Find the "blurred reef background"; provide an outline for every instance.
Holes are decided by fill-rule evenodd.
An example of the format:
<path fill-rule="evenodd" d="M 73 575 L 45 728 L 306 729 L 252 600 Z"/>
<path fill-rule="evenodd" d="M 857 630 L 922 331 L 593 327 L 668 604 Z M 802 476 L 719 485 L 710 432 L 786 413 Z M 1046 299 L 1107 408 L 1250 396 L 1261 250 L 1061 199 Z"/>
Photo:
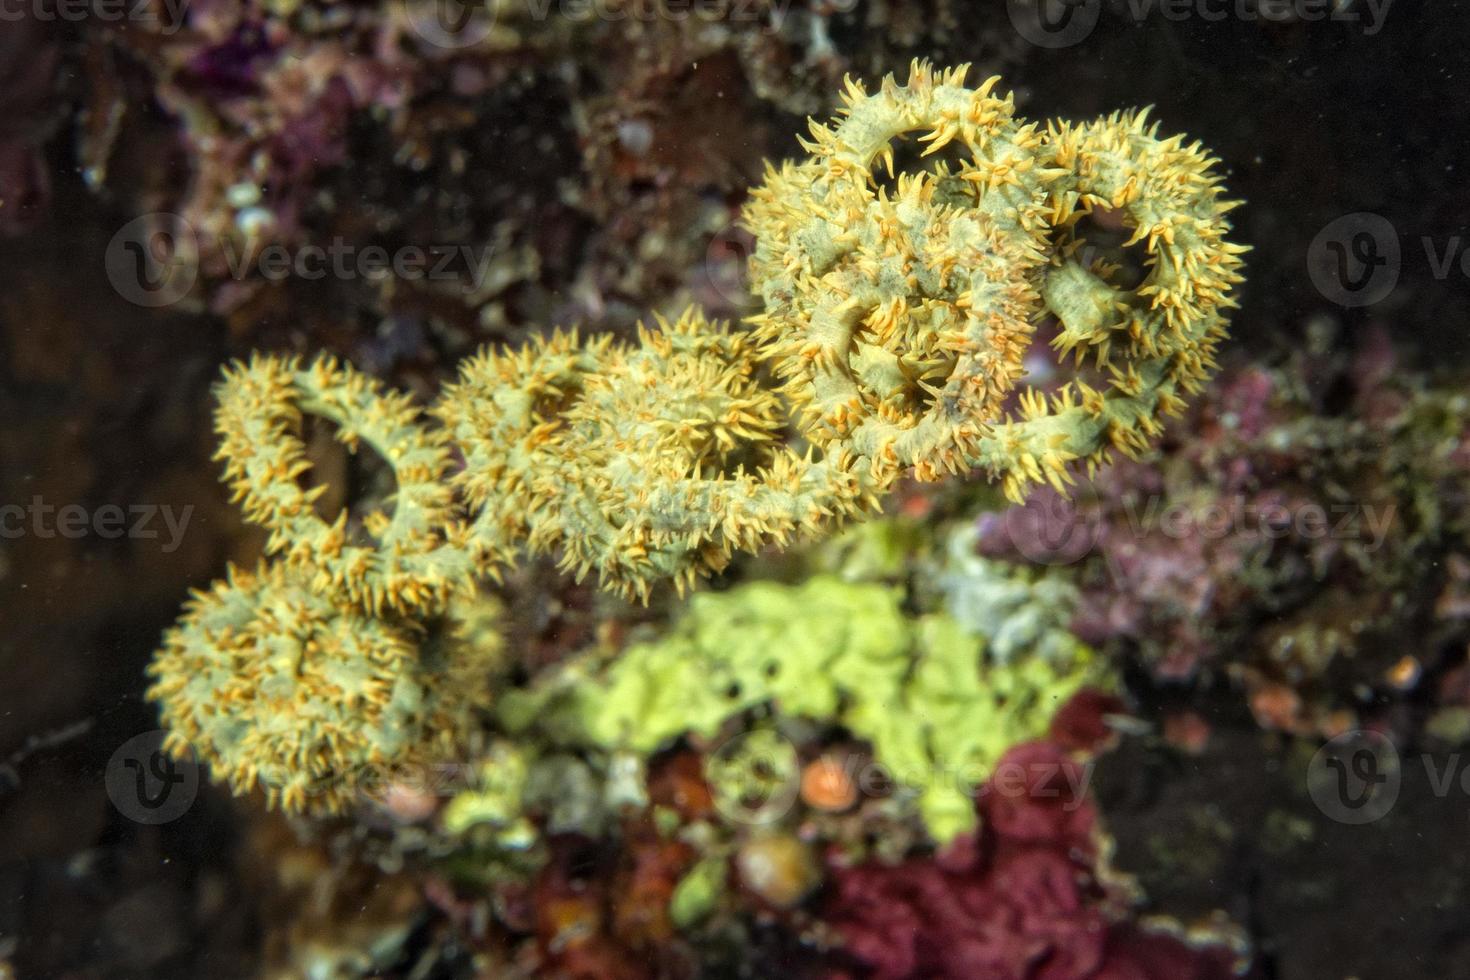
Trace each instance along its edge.
<path fill-rule="evenodd" d="M 0 536 L 0 978 L 668 977 L 1381 978 L 1461 975 L 1470 892 L 1462 754 L 1470 736 L 1470 267 L 1460 261 L 1470 206 L 1464 5 L 1336 3 L 1334 19 L 1168 16 L 1105 0 L 1086 39 L 1054 50 L 1027 42 L 1012 4 L 929 0 L 713 0 L 706 4 L 493 2 L 465 35 L 436 35 L 426 2 L 143 0 L 126 16 L 59 17 L 43 3 L 0 26 L 0 504 L 43 502 L 190 516 L 178 535 L 158 516 L 151 533 Z M 331 354 L 427 404 L 481 345 L 521 345 L 558 327 L 631 340 L 639 322 L 693 305 L 724 321 L 754 314 L 740 210 L 769 162 L 801 156 L 807 117 L 832 114 L 846 73 L 874 84 L 918 58 L 1003 78 L 1023 116 L 1082 120 L 1136 106 L 1218 156 L 1246 266 L 1218 373 L 1145 455 L 1109 464 L 1065 501 L 1044 484 L 1013 505 L 983 478 L 900 484 L 879 515 L 819 545 L 741 558 L 693 596 L 632 605 L 530 559 L 509 572 L 458 625 L 496 682 L 470 746 L 452 768 L 394 775 L 335 818 L 289 817 L 205 779 L 187 814 L 156 826 L 129 819 L 110 801 L 105 774 L 124 742 L 161 726 L 144 671 L 190 591 L 260 557 L 266 535 L 245 523 L 219 480 L 211 389 L 227 361 L 254 353 Z M 1320 231 L 1360 211 L 1380 216 L 1402 243 L 1395 286 L 1375 303 L 1345 305 L 1312 266 Z M 1363 731 L 1395 752 L 1397 801 L 1376 820 L 1354 824 L 1322 801 L 1322 744 Z M 434 251 L 435 276 L 269 276 L 241 257 L 271 246 Z M 190 230 L 187 277 L 141 297 L 120 284 L 119 235 Z M 328 510 L 380 496 L 386 473 L 346 452 L 323 426 L 306 439 Z M 890 756 L 930 773 L 923 787 L 861 777 Z"/>

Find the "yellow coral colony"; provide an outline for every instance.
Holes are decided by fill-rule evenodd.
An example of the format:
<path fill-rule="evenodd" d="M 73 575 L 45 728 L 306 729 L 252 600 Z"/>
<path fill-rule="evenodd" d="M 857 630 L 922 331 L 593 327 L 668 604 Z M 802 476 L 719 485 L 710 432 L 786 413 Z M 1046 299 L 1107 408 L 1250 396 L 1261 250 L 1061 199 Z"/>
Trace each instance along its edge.
<path fill-rule="evenodd" d="M 646 601 L 652 584 L 671 581 L 680 591 L 727 565 L 734 551 L 753 551 L 768 542 L 785 545 L 797 534 L 809 535 L 860 506 L 862 491 L 842 452 L 816 462 L 780 442 L 785 410 L 774 393 L 758 384 L 750 339 L 690 311 L 677 320 L 640 328 L 637 346 L 594 342 L 578 348 L 574 338 L 558 336 L 516 352 L 483 354 L 471 360 L 435 410 L 463 448 L 468 465 L 457 479 L 471 505 L 480 509 L 470 539 L 477 555 L 501 555 L 523 538 L 533 551 L 560 553 L 562 565 L 580 577 L 594 569 L 605 588 Z"/>
<path fill-rule="evenodd" d="M 758 240 L 750 269 L 766 310 L 754 319 L 763 348 L 788 380 L 786 391 L 803 412 L 804 434 L 818 445 L 845 447 L 867 463 L 870 477 L 881 484 L 906 470 L 925 480 L 981 466 L 1002 480 L 1007 495 L 1018 501 L 1027 482 L 1047 480 L 1060 488 L 1070 460 L 1105 461 L 1110 447 L 1134 454 L 1158 431 L 1160 416 L 1178 411 L 1212 365 L 1243 249 L 1224 240 L 1229 209 L 1205 151 L 1176 137 L 1160 140 L 1142 113 L 1118 115 L 1084 125 L 1054 122 L 1044 131 L 1015 117 L 1012 96 L 995 94 L 995 77 L 973 90 L 962 85 L 966 67 L 936 73 L 916 61 L 905 85 L 887 77 L 875 95 L 849 79 L 838 118 L 828 125 L 812 123 L 807 159 L 768 170 L 764 186 L 754 191 L 744 219 Z M 1083 263 L 1076 225 L 1093 208 L 1118 210 L 1147 249 L 1147 276 L 1133 289 L 1118 285 L 1106 263 Z M 1093 353 L 1102 377 L 1094 386 L 1079 378 L 1050 394 L 1016 389 L 1034 326 L 1048 312 L 1060 321 L 1059 349 Z M 949 146 L 951 162 L 932 158 L 928 168 L 894 174 L 896 151 L 912 138 L 927 156 Z M 880 164 L 894 180 L 891 187 L 880 181 Z"/>
<path fill-rule="evenodd" d="M 981 467 L 1016 500 L 1030 481 L 1068 482 L 1067 462 L 1139 451 L 1212 368 L 1243 249 L 1226 241 L 1228 209 L 1206 152 L 1146 125 L 1143 112 L 1040 128 L 1015 116 L 1012 98 L 995 94 L 997 79 L 967 89 L 963 67 L 937 73 L 915 62 L 904 85 L 888 76 L 873 96 L 849 80 L 838 119 L 813 126 L 808 158 L 769 170 L 744 214 L 758 241 L 750 271 L 765 308 L 750 331 L 731 331 L 693 311 L 642 329 L 633 346 L 562 335 L 470 359 L 424 421 L 408 399 L 333 361 L 258 357 L 224 372 L 216 420 L 225 478 L 248 518 L 267 528 L 273 565 L 231 576 L 195 598 L 149 668 L 173 749 L 189 746 L 239 790 L 257 784 L 287 809 L 329 813 L 347 804 L 364 769 L 435 756 L 474 732 L 473 706 L 484 703 L 492 643 L 452 642 L 458 609 L 475 602 L 475 578 L 496 574 L 524 548 L 558 554 L 563 567 L 643 602 L 662 581 L 683 590 L 727 565 L 733 553 L 816 535 L 865 510 L 903 473 L 925 480 Z M 308 466 L 300 429 L 305 415 L 325 417 L 351 449 L 364 442 L 389 462 L 397 483 L 391 513 L 372 513 L 362 522 L 371 542 L 319 517 L 297 479 Z M 1118 214 L 1147 253 L 1142 281 L 1131 287 L 1108 261 L 1085 261 L 1079 221 L 1096 209 Z M 1094 365 L 1049 393 L 1022 386 L 1026 353 L 1039 321 L 1057 319 L 1056 347 Z M 922 147 L 917 169 L 899 167 L 905 149 Z M 805 448 L 789 446 L 785 429 L 793 415 Z M 779 392 L 766 385 L 763 362 L 786 380 Z"/>

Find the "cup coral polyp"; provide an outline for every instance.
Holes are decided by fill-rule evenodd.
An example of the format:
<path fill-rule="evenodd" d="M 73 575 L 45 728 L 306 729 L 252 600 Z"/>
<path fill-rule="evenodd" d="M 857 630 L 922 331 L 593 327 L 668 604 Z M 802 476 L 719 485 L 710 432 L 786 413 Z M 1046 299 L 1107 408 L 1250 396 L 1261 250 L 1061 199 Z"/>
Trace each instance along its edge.
<path fill-rule="evenodd" d="M 1117 115 L 1081 126 L 1058 121 L 1044 131 L 1015 117 L 1012 97 L 995 95 L 996 77 L 973 90 L 963 85 L 965 66 L 937 73 L 916 61 L 904 85 L 887 76 L 875 95 L 849 79 L 837 120 L 813 125 L 808 159 L 770 170 L 744 213 L 757 242 L 750 269 L 767 309 L 753 319 L 764 350 L 787 380 L 789 398 L 803 409 L 804 434 L 818 445 L 850 449 L 880 487 L 905 471 L 927 481 L 979 467 L 1000 478 L 1008 496 L 1018 501 L 1027 482 L 1046 480 L 1061 488 L 1070 460 L 1105 461 L 1111 448 L 1136 454 L 1212 366 L 1243 249 L 1224 240 L 1228 209 L 1206 153 L 1178 137 L 1160 140 L 1141 114 Z M 1103 375 L 1093 387 L 1080 377 L 1050 394 L 1018 388 L 1035 324 L 1049 313 L 1061 323 L 1057 348 L 1092 351 Z M 1119 210 L 1147 251 L 1144 281 L 1128 289 L 1108 262 L 1085 262 L 1077 223 L 1095 207 Z M 891 186 L 881 180 L 880 163 L 894 179 L 897 153 L 907 143 L 924 144 L 921 169 L 898 172 Z M 931 156 L 948 147 L 954 161 Z"/>

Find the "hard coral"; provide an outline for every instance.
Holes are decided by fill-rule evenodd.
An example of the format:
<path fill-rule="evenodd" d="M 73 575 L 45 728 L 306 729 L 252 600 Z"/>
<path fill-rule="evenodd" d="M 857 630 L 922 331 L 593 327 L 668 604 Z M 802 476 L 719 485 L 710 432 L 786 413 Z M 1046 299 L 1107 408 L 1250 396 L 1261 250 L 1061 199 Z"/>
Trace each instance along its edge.
<path fill-rule="evenodd" d="M 459 382 L 445 387 L 433 409 L 464 458 L 465 466 L 453 479 L 466 504 L 479 515 L 472 521 L 467 539 L 477 569 L 487 572 L 508 559 L 530 534 L 530 515 L 536 500 L 535 477 L 538 468 L 546 462 L 545 443 L 559 426 L 563 412 L 581 392 L 586 376 L 595 370 L 608 345 L 607 337 L 581 344 L 576 334 L 558 332 L 509 351 L 483 351 L 462 364 Z"/>
<path fill-rule="evenodd" d="M 1040 129 L 1015 118 L 1011 99 L 963 87 L 964 67 L 937 74 L 916 62 L 904 87 L 888 77 L 875 97 L 849 82 L 845 119 L 831 128 L 813 124 L 812 158 L 770 173 L 747 213 L 760 240 L 750 268 L 767 307 L 753 340 L 695 312 L 642 329 L 636 346 L 563 336 L 471 360 L 435 410 L 443 428 L 424 426 L 409 399 L 326 357 L 309 364 L 266 356 L 229 370 L 218 389 L 219 458 L 247 517 L 265 526 L 282 565 L 260 573 L 264 586 L 220 585 L 215 602 L 230 619 L 217 636 L 200 625 L 214 607 L 193 609 L 155 664 L 157 694 L 183 726 L 207 700 L 187 683 L 185 651 L 226 649 L 244 624 L 308 645 L 291 618 L 269 618 L 281 602 L 372 636 L 424 628 L 524 547 L 559 553 L 563 568 L 597 575 L 605 589 L 646 602 L 654 585 L 670 581 L 681 591 L 727 566 L 733 554 L 816 534 L 867 508 L 906 470 L 925 480 L 978 465 L 1001 477 L 1012 498 L 1028 480 L 1064 485 L 1068 460 L 1137 452 L 1210 367 L 1242 250 L 1224 240 L 1226 210 L 1205 153 L 1145 128 L 1142 115 Z M 611 684 L 627 683 L 631 701 L 612 699 L 588 717 L 601 742 L 640 733 L 649 745 L 775 697 L 784 711 L 842 721 L 912 773 L 929 771 L 940 748 L 936 731 L 985 731 L 968 744 L 942 746 L 968 763 L 990 758 L 1044 692 L 1078 681 L 1064 666 L 1025 657 L 981 681 L 976 643 L 945 616 L 906 623 L 888 595 L 854 609 L 837 596 L 839 619 L 868 614 L 897 621 L 878 649 L 851 648 L 857 633 L 816 631 L 805 649 L 787 642 L 814 614 L 801 602 L 753 590 L 757 607 L 779 606 L 767 644 L 749 663 L 721 659 L 739 619 L 702 638 L 699 615 L 666 647 L 700 668 L 667 719 L 642 717 L 666 654 L 631 655 Z M 331 421 L 350 449 L 365 441 L 391 465 L 397 484 L 392 513 L 374 512 L 361 523 L 374 542 L 359 542 L 345 514 L 330 525 L 312 509 L 318 493 L 295 482 L 308 467 L 300 426 L 306 414 Z M 1051 393 L 1015 390 L 1035 322 L 1048 311 L 1059 320 L 1058 348 L 1092 352 L 1109 377 L 1100 391 L 1079 377 Z M 1109 262 L 1082 264 L 1078 220 L 1096 206 L 1120 211 L 1148 252 L 1143 283 L 1127 289 Z M 929 154 L 956 142 L 961 161 L 901 175 L 891 197 L 872 171 L 880 159 L 895 171 L 894 138 L 922 129 Z M 968 824 L 954 796 L 927 784 L 920 803 L 935 835 L 945 839 Z M 776 362 L 810 444 L 803 453 L 782 439 L 787 405 L 763 383 L 762 360 Z M 309 753 L 267 779 L 296 805 L 320 766 Z M 353 671 L 408 653 L 343 647 Z M 710 694 L 707 681 L 741 672 L 735 695 Z M 250 665 L 227 658 L 224 680 L 246 676 Z M 792 649 L 781 670 L 765 674 L 772 652 Z M 449 476 L 455 446 L 466 460 L 462 474 Z M 910 644 L 923 651 L 910 677 Z M 199 701 L 170 704 L 185 689 Z M 720 601 L 703 607 L 719 623 Z M 913 715 L 896 723 L 894 704 Z"/>
<path fill-rule="evenodd" d="M 964 67 L 937 74 L 916 62 L 903 88 L 888 77 L 875 97 L 849 82 L 847 118 L 833 129 L 814 125 L 813 159 L 770 173 L 747 212 L 760 240 L 750 268 L 768 306 L 754 344 L 694 311 L 642 331 L 634 348 L 564 336 L 472 359 L 435 409 L 468 463 L 456 482 L 478 515 L 464 532 L 453 522 L 446 438 L 418 427 L 407 401 L 326 360 L 307 368 L 268 358 L 228 375 L 220 393 L 221 456 L 248 514 L 273 531 L 272 547 L 374 610 L 436 604 L 474 569 L 492 573 L 522 545 L 552 552 L 580 576 L 596 569 L 604 588 L 645 601 L 658 581 L 684 588 L 725 567 L 733 553 L 811 535 L 868 506 L 905 469 L 924 479 L 979 465 L 1001 475 L 1012 498 L 1029 479 L 1062 486 L 1070 459 L 1104 460 L 1111 446 L 1135 453 L 1209 366 L 1238 262 L 1208 157 L 1144 128 L 1142 116 L 1114 117 L 1082 128 L 1058 123 L 1045 133 L 1014 119 L 1011 100 L 961 86 Z M 302 409 L 323 415 L 388 456 L 399 479 L 398 506 L 376 549 L 348 545 L 343 523 L 325 528 L 292 480 L 304 466 L 293 428 Z M 1014 390 L 1035 320 L 1047 310 L 1058 317 L 1060 349 L 1091 350 L 1112 375 L 1105 393 L 1078 378 L 1050 394 Z M 1148 247 L 1150 272 L 1133 290 L 1112 284 L 1108 263 L 1080 264 L 1077 220 L 1096 205 L 1119 209 Z M 877 160 L 894 167 L 893 137 L 927 127 L 928 153 L 961 139 L 968 153 L 959 165 L 901 175 L 892 201 L 872 171 Z M 783 405 L 759 378 L 760 359 L 774 360 L 820 456 L 780 444 Z"/>
<path fill-rule="evenodd" d="M 1035 286 L 1045 262 L 1047 172 L 1036 165 L 1041 139 L 1033 126 L 1017 124 L 1008 101 L 989 96 L 998 78 L 973 91 L 962 87 L 964 67 L 935 75 L 916 62 L 905 87 L 887 78 L 875 97 L 849 79 L 842 121 L 829 128 L 812 122 L 811 158 L 767 172 L 766 185 L 754 191 L 745 218 L 758 243 L 750 266 L 768 310 L 754 319 L 771 354 L 793 381 L 789 390 L 805 411 L 808 435 L 820 442 L 844 441 L 885 475 L 910 467 L 928 480 L 955 469 L 1022 373 L 1021 358 L 1040 304 Z M 894 172 L 894 137 L 928 128 L 926 156 L 959 136 L 973 155 L 953 171 L 942 161 L 930 170 L 899 174 L 892 198 L 874 171 L 880 161 Z"/>
<path fill-rule="evenodd" d="M 998 78 L 971 90 L 962 84 L 966 66 L 937 73 L 915 61 L 905 85 L 888 76 L 874 96 L 849 80 L 840 119 L 829 126 L 812 123 L 811 157 L 770 171 L 745 212 L 757 242 L 750 268 L 767 310 L 753 319 L 766 350 L 789 380 L 787 390 L 804 411 L 805 434 L 819 445 L 845 448 L 864 461 L 879 486 L 909 468 L 921 480 L 982 466 L 1002 479 L 1007 495 L 1018 500 L 1026 483 L 1045 479 L 1060 489 L 1070 460 L 1104 461 L 1112 448 L 1136 454 L 1159 429 L 1158 417 L 1178 412 L 1210 368 L 1243 248 L 1223 240 L 1229 227 L 1211 157 L 1178 137 L 1159 139 L 1143 113 L 1118 115 L 1086 125 L 1055 122 L 1045 132 L 1016 118 L 1011 97 L 992 95 Z M 1102 377 L 1095 388 L 1080 377 L 1050 395 L 1016 389 L 1035 322 L 1049 312 L 1062 323 L 1055 346 L 1094 354 Z M 1077 222 L 1095 208 L 1118 209 L 1147 248 L 1147 276 L 1130 289 L 1108 262 L 1083 262 Z M 881 162 L 894 177 L 897 140 L 919 131 L 924 159 L 955 142 L 962 150 L 954 164 L 934 157 L 927 167 L 898 173 L 892 192 L 876 171 Z"/>
<path fill-rule="evenodd" d="M 156 680 L 150 691 L 170 731 L 168 749 L 180 755 L 192 749 L 240 794 L 261 785 L 269 802 L 290 811 L 326 814 L 340 811 L 356 798 L 363 782 L 391 767 L 433 761 L 468 739 L 474 728 L 474 710 L 488 701 L 490 668 L 499 650 L 498 636 L 473 590 L 469 553 L 457 544 L 463 536 L 446 474 L 450 458 L 444 435 L 421 425 L 409 400 L 327 357 L 304 366 L 293 358 L 257 357 L 228 371 L 216 390 L 224 476 L 249 518 L 272 532 L 266 549 L 282 557 L 254 573 L 237 572 L 197 596 L 149 667 Z M 397 483 L 392 514 L 374 512 L 362 523 L 376 541 L 361 544 L 350 535 L 346 512 L 329 525 L 312 506 L 327 487 L 305 490 L 296 479 L 309 468 L 301 428 L 306 414 L 336 423 L 338 438 L 352 448 L 366 442 L 391 466 Z"/>
<path fill-rule="evenodd" d="M 595 567 L 604 583 L 646 599 L 651 581 L 672 580 L 680 591 L 728 564 L 733 551 L 753 552 L 769 540 L 784 546 L 796 532 L 811 537 L 828 521 L 855 509 L 856 481 L 838 465 L 800 457 L 779 442 L 783 411 L 775 395 L 756 383 L 756 362 L 747 338 L 709 325 L 691 310 L 677 322 L 642 331 L 638 347 L 612 349 L 602 369 L 590 378 L 583 396 L 566 414 L 566 428 L 549 442 L 554 455 L 540 477 L 544 503 L 531 537 L 532 547 L 561 550 L 563 565 L 582 574 Z"/>

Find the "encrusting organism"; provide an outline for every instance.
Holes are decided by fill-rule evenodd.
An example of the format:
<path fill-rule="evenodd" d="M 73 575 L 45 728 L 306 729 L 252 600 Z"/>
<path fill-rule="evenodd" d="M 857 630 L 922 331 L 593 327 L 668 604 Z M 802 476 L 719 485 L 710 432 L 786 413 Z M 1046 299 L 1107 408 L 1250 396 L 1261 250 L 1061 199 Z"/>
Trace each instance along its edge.
<path fill-rule="evenodd" d="M 838 119 L 828 126 L 812 122 L 808 159 L 768 170 L 764 186 L 753 191 L 744 219 L 757 240 L 750 271 L 766 310 L 753 318 L 764 349 L 787 379 L 786 392 L 802 410 L 804 435 L 818 445 L 849 448 L 881 485 L 905 471 L 925 481 L 981 467 L 1001 479 L 1008 497 L 1019 502 L 1025 484 L 1045 480 L 1061 488 L 1070 460 L 1105 461 L 1110 448 L 1136 454 L 1159 429 L 1158 417 L 1179 411 L 1209 369 L 1244 248 L 1225 241 L 1228 209 L 1206 152 L 1177 138 L 1159 139 L 1143 113 L 1117 115 L 1085 125 L 1055 122 L 1044 131 L 1015 117 L 1012 97 L 993 94 L 998 78 L 966 89 L 965 66 L 937 73 L 916 61 L 904 86 L 888 76 L 873 96 L 849 79 Z M 1057 348 L 1092 353 L 1104 375 L 1095 388 L 1080 377 L 1050 395 L 1016 388 L 1035 324 L 1048 313 L 1060 322 Z M 1118 210 L 1147 248 L 1147 276 L 1133 289 L 1119 285 L 1119 270 L 1102 261 L 1084 262 L 1077 223 L 1094 209 Z M 933 157 L 927 169 L 895 171 L 897 153 L 912 134 L 926 157 L 948 147 L 961 150 L 953 163 Z M 892 188 L 880 180 L 879 165 L 886 167 Z"/>
<path fill-rule="evenodd" d="M 1056 709 L 1084 685 L 1108 685 L 1107 671 L 1088 648 L 1074 640 L 1067 657 L 1052 649 L 1052 659 L 1011 650 L 1011 663 L 997 663 L 987 637 L 972 634 L 947 614 L 912 616 L 901 610 L 901 590 L 819 575 L 798 586 L 755 581 L 721 593 L 697 593 L 667 633 L 654 641 L 633 644 L 604 666 L 594 653 L 563 666 L 530 688 L 501 693 L 496 715 L 512 734 L 534 727 L 540 740 L 647 757 L 686 734 L 712 740 L 736 714 L 765 707 L 781 718 L 833 722 L 872 744 L 875 758 L 899 785 L 913 788 L 916 807 L 933 837 L 944 842 L 973 824 L 973 806 L 966 780 L 980 781 L 1007 747 L 1044 733 Z"/>
<path fill-rule="evenodd" d="M 268 529 L 271 565 L 232 577 L 196 598 L 151 668 L 175 750 L 188 743 L 239 788 L 258 782 L 288 809 L 337 809 L 348 800 L 347 771 L 414 757 L 441 735 L 457 738 L 484 686 L 449 680 L 482 653 L 456 643 L 425 653 L 459 604 L 476 602 L 476 579 L 496 576 L 524 550 L 557 555 L 562 567 L 643 603 L 662 582 L 682 591 L 727 567 L 734 554 L 816 537 L 879 506 L 881 495 L 905 473 L 925 481 L 980 468 L 1017 501 L 1031 481 L 1065 487 L 1070 460 L 1101 464 L 1113 449 L 1136 455 L 1211 369 L 1240 264 L 1211 157 L 1178 137 L 1160 139 L 1141 113 L 1042 128 L 1019 119 L 993 78 L 974 90 L 963 85 L 964 67 L 936 73 L 917 61 L 902 86 L 889 76 L 873 96 L 849 80 L 839 120 L 813 126 L 807 159 L 770 170 L 744 213 L 757 241 L 750 272 L 765 309 L 746 331 L 711 322 L 696 310 L 640 328 L 635 344 L 563 334 L 471 358 L 428 413 L 337 360 L 257 356 L 224 372 L 216 421 L 225 478 L 248 518 Z M 302 430 L 307 415 L 327 420 L 350 450 L 366 443 L 390 465 L 396 484 L 391 510 L 328 522 L 314 510 L 321 491 L 297 483 L 309 466 Z M 1117 263 L 1088 257 L 1080 222 L 1093 212 L 1118 215 L 1147 254 L 1136 286 Z M 1021 388 L 1032 333 L 1048 315 L 1058 322 L 1055 347 L 1078 354 L 1077 376 L 1051 390 Z M 849 706 L 844 719 L 893 754 L 907 745 L 875 706 L 869 719 Z M 878 670 L 892 687 L 909 659 L 906 640 Z M 979 683 L 971 667 L 957 667 L 935 694 Z M 667 733 L 689 730 L 694 703 L 681 701 Z M 930 823 L 953 828 L 953 801 L 933 804 Z M 912 134 L 926 148 L 918 166 L 899 165 Z M 831 698 L 799 712 L 824 719 L 839 710 Z M 788 657 L 788 678 L 817 669 Z M 952 720 L 957 730 L 977 723 L 967 707 Z"/>
<path fill-rule="evenodd" d="M 936 579 L 944 598 L 944 607 L 964 628 L 987 637 L 991 653 L 1000 664 L 1008 663 L 1017 655 L 1032 655 L 1055 661 L 1069 658 L 1077 640 L 1069 628 L 1079 600 L 1079 590 L 1065 578 L 987 558 L 976 552 L 979 530 L 972 525 L 955 530 L 946 546 L 946 560 Z"/>

